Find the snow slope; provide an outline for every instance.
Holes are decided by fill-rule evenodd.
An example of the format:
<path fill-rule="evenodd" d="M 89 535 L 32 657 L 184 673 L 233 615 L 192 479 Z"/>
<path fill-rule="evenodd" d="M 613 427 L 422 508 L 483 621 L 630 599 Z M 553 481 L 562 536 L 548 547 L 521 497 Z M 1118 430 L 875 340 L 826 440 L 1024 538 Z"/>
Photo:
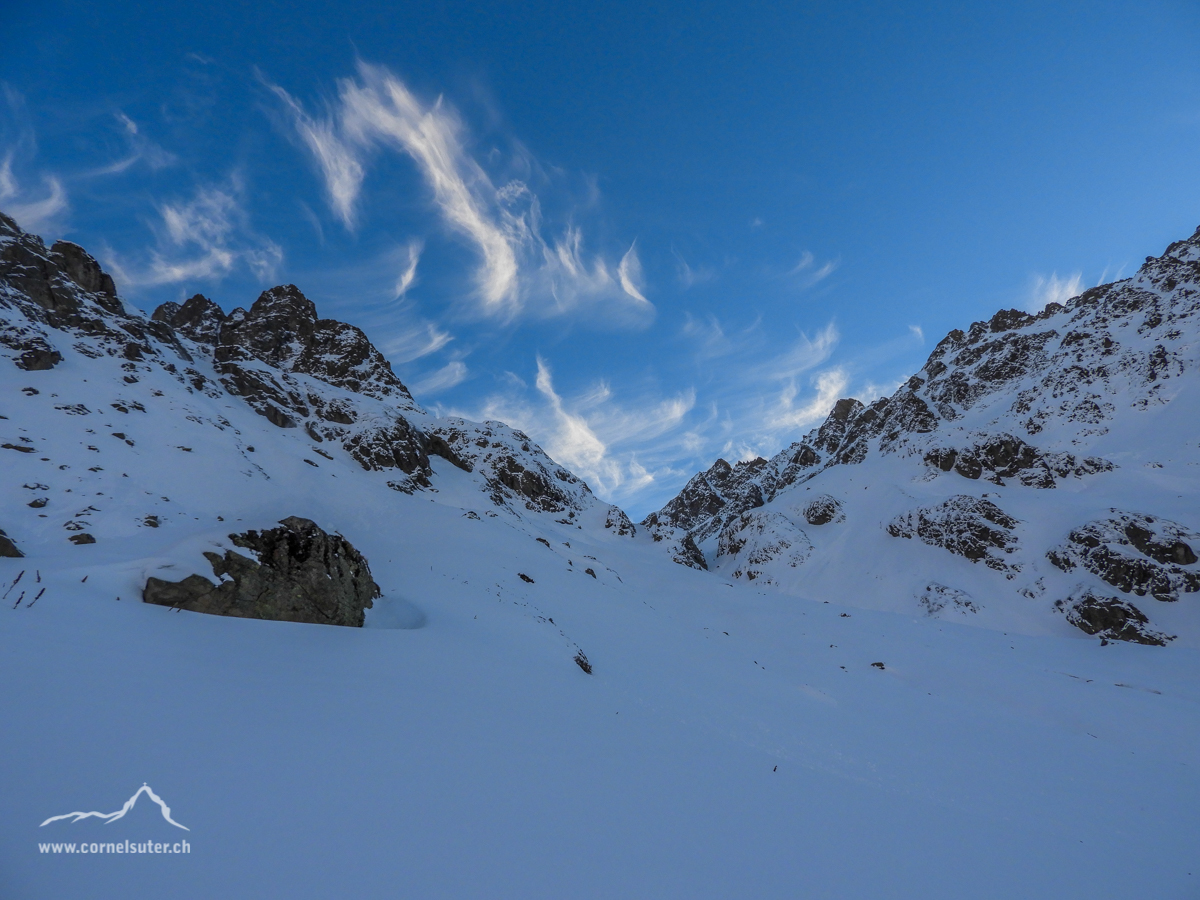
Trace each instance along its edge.
<path fill-rule="evenodd" d="M 790 594 L 913 615 L 924 614 L 1025 634 L 1070 634 L 1091 596 L 1141 621 L 1120 639 L 1173 640 L 1196 648 L 1200 636 L 1200 393 L 1200 230 L 1144 264 L 1135 277 L 1089 290 L 1064 305 L 1051 304 L 1035 317 L 1012 309 L 942 339 L 923 368 L 893 395 L 866 406 L 855 400 L 840 400 L 824 423 L 772 459 L 715 464 L 642 524 L 673 548 L 689 539 L 696 546 L 693 565 L 707 565 L 720 575 L 769 585 Z"/>
<path fill-rule="evenodd" d="M 0 361 L 0 444 L 1 525 L 25 557 L 0 559 L 0 664 L 5 747 L 0 828 L 0 897 L 262 897 L 1194 897 L 1200 785 L 1193 749 L 1200 735 L 1199 651 L 1182 636 L 1166 647 L 1087 641 L 1059 615 L 1031 615 L 1019 634 L 983 599 L 983 629 L 907 609 L 865 609 L 892 588 L 860 572 L 827 572 L 821 585 L 844 584 L 837 597 L 807 596 L 674 564 L 657 543 L 507 426 L 433 419 L 395 386 L 375 397 L 336 385 L 333 368 L 298 363 L 304 339 L 272 366 L 260 357 L 232 359 L 306 405 L 277 407 L 296 427 L 282 427 L 264 413 L 263 396 L 230 393 L 218 351 L 93 290 L 85 271 L 68 285 L 51 257 L 18 235 L 75 311 L 46 312 L 9 268 L 1 302 L 4 354 L 26 366 Z M 204 616 L 138 602 L 146 578 L 208 573 L 202 550 L 229 547 L 230 531 L 267 527 L 293 514 L 345 535 L 368 559 L 382 593 L 360 629 Z M 823 475 L 850 523 L 881 493 L 897 510 L 923 503 L 954 473 L 912 483 L 911 461 L 891 455 L 898 487 L 856 481 L 866 466 L 837 466 Z M 39 852 L 39 842 L 180 841 L 189 841 L 188 854 L 95 855 Z M 117 810 L 145 781 L 187 835 L 142 801 L 118 821 L 41 822 L 72 810 Z M 794 571 L 813 570 L 837 514 L 823 526 L 802 525 L 816 548 Z M 1023 538 L 1054 523 L 1013 505 Z M 986 569 L 929 546 L 930 559 Z M 883 535 L 867 552 L 915 543 Z M 802 484 L 780 514 L 797 517 Z M 1187 521 L 1186 507 L 1154 510 Z M 1070 496 L 1065 486 L 1028 496 Z"/>

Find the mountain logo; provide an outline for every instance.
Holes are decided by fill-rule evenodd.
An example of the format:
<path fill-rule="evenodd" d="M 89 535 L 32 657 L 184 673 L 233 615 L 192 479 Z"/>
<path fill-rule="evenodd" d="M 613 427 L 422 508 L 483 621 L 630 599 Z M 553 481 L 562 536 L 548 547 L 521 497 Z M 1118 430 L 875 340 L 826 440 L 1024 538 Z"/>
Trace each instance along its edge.
<path fill-rule="evenodd" d="M 51 817 L 41 823 L 39 827 L 43 827 L 53 822 L 66 819 L 70 819 L 74 823 L 84 819 L 93 817 L 105 820 L 105 824 L 110 824 L 123 817 L 132 809 L 140 796 L 145 794 L 160 807 L 164 819 L 171 824 L 184 830 L 191 830 L 172 819 L 170 807 L 144 782 L 141 787 L 126 801 L 122 808 L 112 813 L 88 812 L 74 812 Z"/>

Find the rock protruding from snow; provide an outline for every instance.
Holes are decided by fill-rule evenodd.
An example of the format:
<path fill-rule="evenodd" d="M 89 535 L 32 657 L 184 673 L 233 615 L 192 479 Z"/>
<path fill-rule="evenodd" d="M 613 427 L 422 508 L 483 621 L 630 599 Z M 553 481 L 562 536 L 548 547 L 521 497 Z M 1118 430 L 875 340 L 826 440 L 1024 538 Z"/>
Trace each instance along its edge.
<path fill-rule="evenodd" d="M 632 536 L 636 534 L 636 528 L 628 517 L 625 512 L 615 505 L 611 505 L 606 516 L 605 528 L 613 531 L 619 536 Z"/>
<path fill-rule="evenodd" d="M 896 537 L 917 538 L 929 545 L 940 547 L 974 562 L 982 562 L 990 568 L 1000 571 L 1018 571 L 1019 567 L 1006 558 L 1017 549 L 1017 537 L 1014 531 L 1017 521 L 989 500 L 965 495 L 955 495 L 942 503 L 913 510 L 896 517 L 887 526 L 888 533 Z"/>
<path fill-rule="evenodd" d="M 1200 535 L 1180 524 L 1163 518 L 1113 509 L 1113 517 L 1093 521 L 1071 532 L 1065 543 L 1049 551 L 1047 558 L 1060 569 L 1069 572 L 1080 566 L 1119 590 L 1139 596 L 1150 595 L 1161 601 L 1176 601 L 1181 593 L 1200 591 L 1200 571 L 1193 545 L 1200 546 Z"/>
<path fill-rule="evenodd" d="M 362 627 L 366 612 L 381 592 L 373 580 L 366 559 L 342 536 L 328 534 L 310 520 L 289 516 L 278 528 L 229 535 L 235 545 L 251 551 L 257 560 L 228 549 L 223 556 L 206 551 L 218 584 L 197 574 L 175 583 L 149 577 L 142 596 L 145 602 L 211 614 L 282 621 Z"/>
<path fill-rule="evenodd" d="M 978 606 L 967 592 L 935 582 L 929 582 L 917 595 L 918 602 L 927 615 L 933 617 L 947 609 L 961 613 L 976 613 L 980 610 Z"/>
<path fill-rule="evenodd" d="M 823 494 L 816 497 L 804 507 L 803 514 L 806 521 L 809 525 L 819 526 L 831 523 L 839 523 L 845 520 L 842 504 L 837 498 L 827 494 Z"/>
<path fill-rule="evenodd" d="M 953 471 L 969 480 L 982 478 L 1003 487 L 1005 478 L 1017 478 L 1022 485 L 1038 488 L 1056 488 L 1056 480 L 1111 471 L 1115 468 L 1111 462 L 1097 457 L 1078 458 L 1067 452 L 1045 453 L 1011 434 L 998 433 L 963 449 L 947 448 L 935 448 L 926 452 L 924 456 L 925 463 L 944 472 Z"/>
<path fill-rule="evenodd" d="M 1057 602 L 1056 606 L 1065 613 L 1068 622 L 1088 634 L 1111 640 L 1116 640 L 1160 646 L 1164 645 L 1174 637 L 1150 630 L 1148 617 L 1133 604 L 1120 598 L 1097 595 L 1089 588 L 1066 600 Z"/>
<path fill-rule="evenodd" d="M 16 545 L 14 541 L 8 537 L 4 531 L 0 528 L 0 557 L 15 558 L 22 558 L 24 555 Z"/>
<path fill-rule="evenodd" d="M 812 553 L 813 547 L 804 531 L 782 513 L 758 509 L 746 511 L 728 522 L 718 537 L 718 558 L 726 557 L 733 561 L 732 577 L 767 583 L 777 580 L 780 571 L 801 566 Z"/>

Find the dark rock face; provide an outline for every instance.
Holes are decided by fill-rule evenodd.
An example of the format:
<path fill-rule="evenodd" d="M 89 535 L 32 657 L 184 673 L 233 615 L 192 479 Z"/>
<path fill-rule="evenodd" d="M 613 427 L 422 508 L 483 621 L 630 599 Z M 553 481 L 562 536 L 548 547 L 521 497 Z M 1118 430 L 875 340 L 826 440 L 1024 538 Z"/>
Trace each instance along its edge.
<path fill-rule="evenodd" d="M 1056 488 L 1056 478 L 1079 477 L 1113 470 L 1115 466 L 1109 461 L 1096 457 L 1087 457 L 1081 460 L 1069 453 L 1044 453 L 1011 434 L 999 433 L 965 449 L 936 448 L 926 452 L 924 458 L 926 464 L 945 472 L 953 471 L 969 479 L 981 478 L 1003 486 L 1006 478 L 1016 478 L 1024 485 L 1037 488 Z"/>
<path fill-rule="evenodd" d="M 335 320 L 318 318 L 315 305 L 293 285 L 282 285 L 263 292 L 248 311 L 240 308 L 221 318 L 216 340 L 214 360 L 232 369 L 249 357 L 258 360 L 279 371 L 306 374 L 337 387 L 379 399 L 393 399 L 411 407 L 415 406 L 407 389 L 394 374 L 389 363 L 358 328 Z M 199 321 L 195 331 L 205 336 L 211 335 L 213 322 L 220 310 L 201 297 L 192 311 L 186 303 L 174 317 L 189 315 Z"/>
<path fill-rule="evenodd" d="M 894 537 L 911 538 L 916 537 L 929 545 L 942 547 L 973 562 L 982 562 L 990 568 L 1000 571 L 1016 571 L 1019 567 L 1009 563 L 1003 556 L 1015 552 L 1017 541 L 1014 529 L 1018 522 L 990 501 L 965 495 L 957 495 L 937 505 L 916 509 L 896 517 L 887 526 L 888 533 Z"/>
<path fill-rule="evenodd" d="M 1136 607 L 1127 601 L 1117 598 L 1096 595 L 1089 589 L 1064 601 L 1058 601 L 1055 606 L 1065 613 L 1068 622 L 1088 634 L 1111 640 L 1118 640 L 1158 646 L 1164 646 L 1172 637 L 1149 629 L 1149 619 Z"/>
<path fill-rule="evenodd" d="M 127 312 L 118 298 L 113 280 L 87 252 L 71 242 L 59 241 L 48 250 L 40 237 L 22 232 L 14 220 L 0 213 L 0 348 L 11 350 L 15 365 L 27 371 L 49 370 L 63 358 L 55 344 L 64 334 L 82 339 L 87 352 L 93 355 L 107 354 L 137 361 L 161 356 L 164 348 L 180 358 L 190 359 L 170 328 Z"/>
<path fill-rule="evenodd" d="M 804 509 L 803 514 L 807 523 L 811 525 L 822 525 L 834 522 L 842 522 L 845 518 L 840 501 L 829 495 L 820 495 L 812 500 Z"/>
<path fill-rule="evenodd" d="M 1047 557 L 1056 567 L 1069 572 L 1080 566 L 1119 590 L 1139 596 L 1150 595 L 1161 601 L 1176 601 L 1181 593 L 1200 591 L 1200 568 L 1192 546 L 1200 539 L 1200 535 L 1171 520 L 1113 509 L 1111 518 L 1093 521 L 1071 532 L 1066 542 L 1048 552 Z"/>
<path fill-rule="evenodd" d="M 259 561 L 229 550 L 223 555 L 204 553 L 221 583 L 216 584 L 200 575 L 192 575 L 177 583 L 150 577 L 142 593 L 145 602 L 219 615 L 274 620 L 360 627 L 380 590 L 373 580 L 366 560 L 340 535 L 329 535 L 309 520 L 290 516 L 273 529 L 229 536 L 236 545 L 254 552 Z"/>
<path fill-rule="evenodd" d="M 0 558 L 22 558 L 24 555 L 10 538 L 6 534 L 3 530 L 0 530 Z"/>
<path fill-rule="evenodd" d="M 172 302 L 162 304 L 152 315 L 152 320 L 165 322 L 185 337 L 197 343 L 213 346 L 218 342 L 221 326 L 225 319 L 225 314 L 217 304 L 200 294 L 196 294 L 185 302 L 182 306 Z"/>

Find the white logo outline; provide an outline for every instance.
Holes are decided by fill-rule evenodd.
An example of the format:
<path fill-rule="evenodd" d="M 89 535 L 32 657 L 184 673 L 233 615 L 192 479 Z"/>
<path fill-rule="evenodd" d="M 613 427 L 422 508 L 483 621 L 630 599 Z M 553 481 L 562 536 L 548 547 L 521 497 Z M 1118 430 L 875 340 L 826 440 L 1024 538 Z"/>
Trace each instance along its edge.
<path fill-rule="evenodd" d="M 73 812 L 48 818 L 38 827 L 43 827 L 53 822 L 65 819 L 70 819 L 74 823 L 86 818 L 94 817 L 106 820 L 105 825 L 110 824 L 123 817 L 133 808 L 139 796 L 144 793 L 155 803 L 160 807 L 164 819 L 171 824 L 184 830 L 191 830 L 172 819 L 170 807 L 145 782 L 125 803 L 122 808 L 112 813 L 88 812 Z"/>

